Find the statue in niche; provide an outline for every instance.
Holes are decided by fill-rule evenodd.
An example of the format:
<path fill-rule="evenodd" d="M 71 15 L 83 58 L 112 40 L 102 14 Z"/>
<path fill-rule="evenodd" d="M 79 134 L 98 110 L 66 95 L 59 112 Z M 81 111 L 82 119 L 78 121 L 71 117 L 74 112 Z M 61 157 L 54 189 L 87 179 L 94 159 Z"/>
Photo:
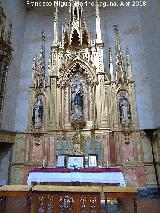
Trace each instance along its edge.
<path fill-rule="evenodd" d="M 81 118 L 83 117 L 83 89 L 82 82 L 79 75 L 77 74 L 73 77 L 72 81 L 71 94 L 71 113 L 74 117 Z"/>
<path fill-rule="evenodd" d="M 130 105 L 128 100 L 125 96 L 121 94 L 119 99 L 119 103 L 120 119 L 120 123 L 124 125 L 129 125 L 131 122 L 131 116 Z"/>
<path fill-rule="evenodd" d="M 40 96 L 37 96 L 37 97 L 33 111 L 33 113 L 32 120 L 34 125 L 37 126 L 35 125 L 39 126 L 42 125 L 43 113 L 43 103 Z"/>

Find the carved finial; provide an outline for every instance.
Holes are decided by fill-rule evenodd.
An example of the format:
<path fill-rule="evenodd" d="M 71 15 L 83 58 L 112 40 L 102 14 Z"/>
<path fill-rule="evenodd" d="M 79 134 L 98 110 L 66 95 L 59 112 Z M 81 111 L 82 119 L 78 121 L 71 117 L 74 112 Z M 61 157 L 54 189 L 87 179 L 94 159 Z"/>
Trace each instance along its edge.
<path fill-rule="evenodd" d="M 42 54 L 42 57 L 45 57 L 45 34 L 44 29 L 41 34 L 41 47 L 40 54 Z"/>
<path fill-rule="evenodd" d="M 128 46 L 126 49 L 126 59 L 127 69 L 128 79 L 131 80 L 132 80 L 132 67 L 130 55 Z"/>
<path fill-rule="evenodd" d="M 46 80 L 45 69 L 45 33 L 46 32 L 42 31 L 41 36 L 41 47 L 39 56 L 38 65 L 37 64 L 37 58 L 38 57 L 34 56 L 32 68 L 33 76 L 34 79 L 33 80 L 35 89 L 39 89 L 43 87 L 44 89 Z"/>
<path fill-rule="evenodd" d="M 73 0 L 69 0 L 69 13 L 73 12 L 72 11 L 72 8 Z"/>
<path fill-rule="evenodd" d="M 12 30 L 12 24 L 10 18 L 9 20 L 8 33 L 8 40 L 10 41 L 11 40 Z"/>
<path fill-rule="evenodd" d="M 35 70 L 37 67 L 37 55 L 35 54 L 33 58 L 32 69 L 33 70 Z"/>
<path fill-rule="evenodd" d="M 100 13 L 99 9 L 98 0 L 96 0 L 96 18 L 100 18 Z"/>
<path fill-rule="evenodd" d="M 1 6 L 1 1 L 0 3 L 0 37 L 4 40 L 6 40 L 5 27 L 5 21 L 6 17 L 2 7 Z"/>
<path fill-rule="evenodd" d="M 42 42 L 45 41 L 45 34 L 44 29 L 41 34 L 41 38 Z"/>
<path fill-rule="evenodd" d="M 112 26 L 114 27 L 114 31 L 115 43 L 116 61 L 116 80 L 119 82 L 126 83 L 127 79 L 125 66 L 124 61 L 122 54 L 120 40 L 119 32 L 118 27 L 117 25 Z"/>
<path fill-rule="evenodd" d="M 52 63 L 52 55 L 50 53 L 48 64 L 48 71 L 49 75 L 50 75 Z"/>
<path fill-rule="evenodd" d="M 56 5 L 55 9 L 54 18 L 54 22 L 57 22 L 58 20 L 58 7 Z"/>
<path fill-rule="evenodd" d="M 2 19 L 1 22 L 2 20 L 2 24 L 4 24 L 4 20 L 6 19 L 6 16 L 3 9 L 1 5 L 1 0 L 0 3 L 0 15 Z"/>
<path fill-rule="evenodd" d="M 110 47 L 109 50 L 109 63 L 112 63 L 112 51 Z"/>
<path fill-rule="evenodd" d="M 4 41 L 5 39 L 5 26 L 2 26 L 1 31 L 1 37 Z"/>
<path fill-rule="evenodd" d="M 114 75 L 113 64 L 112 55 L 112 51 L 110 47 L 109 49 L 109 68 L 111 77 L 111 81 L 114 81 Z"/>
<path fill-rule="evenodd" d="M 66 17 L 64 22 L 66 27 L 67 23 L 67 18 Z"/>
<path fill-rule="evenodd" d="M 100 13 L 98 5 L 98 1 L 96 0 L 96 42 L 98 43 L 102 43 L 101 34 L 100 19 Z"/>
<path fill-rule="evenodd" d="M 36 76 L 37 66 L 37 55 L 35 54 L 33 58 L 32 67 L 32 79 L 34 87 L 35 87 Z"/>
<path fill-rule="evenodd" d="M 121 54 L 121 46 L 120 41 L 119 30 L 117 25 L 112 26 L 114 27 L 114 31 L 115 41 L 115 49 L 117 54 Z"/>
<path fill-rule="evenodd" d="M 54 46 L 58 44 L 58 9 L 56 5 L 54 16 L 54 32 L 53 45 Z"/>

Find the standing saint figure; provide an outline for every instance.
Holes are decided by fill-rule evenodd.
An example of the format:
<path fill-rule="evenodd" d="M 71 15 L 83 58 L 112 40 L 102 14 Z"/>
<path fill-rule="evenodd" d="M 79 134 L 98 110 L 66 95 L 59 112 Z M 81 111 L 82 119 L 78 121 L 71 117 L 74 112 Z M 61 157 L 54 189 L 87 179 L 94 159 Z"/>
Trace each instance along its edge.
<path fill-rule="evenodd" d="M 37 101 L 36 99 L 35 105 L 33 110 L 33 114 L 32 119 L 34 125 L 36 125 L 40 126 L 42 124 L 43 114 L 43 103 L 40 96 L 37 96 Z"/>
<path fill-rule="evenodd" d="M 131 116 L 130 105 L 128 100 L 125 96 L 121 94 L 119 99 L 119 103 L 120 119 L 120 123 L 124 125 L 129 125 L 131 122 Z"/>
<path fill-rule="evenodd" d="M 72 81 L 71 96 L 71 111 L 72 115 L 76 116 L 80 118 L 81 117 L 83 117 L 83 89 L 81 80 L 79 75 L 77 74 L 76 74 L 73 79 Z"/>

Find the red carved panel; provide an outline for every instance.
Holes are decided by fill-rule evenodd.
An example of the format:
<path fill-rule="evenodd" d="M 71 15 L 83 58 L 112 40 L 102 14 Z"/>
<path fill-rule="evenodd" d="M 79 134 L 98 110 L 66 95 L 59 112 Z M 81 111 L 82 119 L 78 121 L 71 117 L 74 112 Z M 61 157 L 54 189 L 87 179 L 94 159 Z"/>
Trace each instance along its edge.
<path fill-rule="evenodd" d="M 24 176 L 23 180 L 23 184 L 27 184 L 28 176 L 30 170 L 31 170 L 30 166 L 25 166 L 23 169 L 23 178 Z"/>
<path fill-rule="evenodd" d="M 116 163 L 117 162 L 116 149 L 116 142 L 114 138 L 114 133 L 111 132 L 109 135 L 109 139 L 110 151 L 110 162 L 112 163 Z"/>
<path fill-rule="evenodd" d="M 145 186 L 145 172 L 144 167 L 138 167 L 137 169 L 138 183 L 139 188 L 141 185 L 141 187 Z"/>
<path fill-rule="evenodd" d="M 49 164 L 53 166 L 54 166 L 55 162 L 55 155 L 54 142 L 54 138 L 50 138 L 50 153 Z"/>
<path fill-rule="evenodd" d="M 32 147 L 33 148 L 32 153 L 32 162 L 35 164 L 41 164 L 42 162 L 42 143 L 41 140 L 39 144 L 34 142 L 31 144 L 33 144 Z"/>
<path fill-rule="evenodd" d="M 137 180 L 136 169 L 134 168 L 127 168 L 129 169 L 124 169 L 125 179 L 127 185 L 129 185 L 136 186 L 137 184 Z"/>
<path fill-rule="evenodd" d="M 134 160 L 134 148 L 132 143 L 128 144 L 127 144 L 123 142 L 122 145 L 122 154 L 123 152 L 122 158 L 123 162 L 133 162 Z"/>

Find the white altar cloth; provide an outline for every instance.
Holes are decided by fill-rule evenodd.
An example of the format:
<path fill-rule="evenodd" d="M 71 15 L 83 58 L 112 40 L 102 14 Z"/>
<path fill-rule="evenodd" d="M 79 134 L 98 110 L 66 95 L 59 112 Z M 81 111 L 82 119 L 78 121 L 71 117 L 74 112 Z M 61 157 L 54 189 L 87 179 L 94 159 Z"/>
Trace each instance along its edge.
<path fill-rule="evenodd" d="M 30 172 L 28 178 L 28 182 L 27 180 L 28 185 L 32 185 L 32 182 L 82 182 L 101 183 L 118 184 L 121 186 L 126 186 L 123 174 L 122 172 L 96 172 L 92 173 L 80 172 L 68 172 L 70 173 L 64 172 L 66 173 L 60 172 Z"/>

